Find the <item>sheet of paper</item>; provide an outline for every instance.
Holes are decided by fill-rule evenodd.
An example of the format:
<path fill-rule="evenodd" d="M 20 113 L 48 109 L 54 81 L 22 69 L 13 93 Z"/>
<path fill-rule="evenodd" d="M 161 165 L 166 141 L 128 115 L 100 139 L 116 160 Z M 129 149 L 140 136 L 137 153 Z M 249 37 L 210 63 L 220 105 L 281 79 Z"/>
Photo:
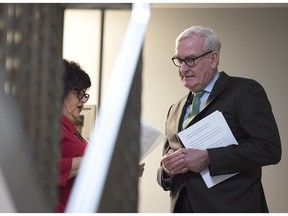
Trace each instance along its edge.
<path fill-rule="evenodd" d="M 228 145 L 234 144 L 238 144 L 237 140 L 234 137 L 222 113 L 218 111 L 216 111 L 211 114 L 193 125 L 182 131 L 177 134 L 186 148 L 194 148 L 204 150 L 204 149 L 220 147 L 224 147 Z M 215 176 L 211 176 L 208 168 L 200 173 L 208 188 L 209 188 L 229 178 L 238 173 L 232 174 L 223 175 Z"/>
<path fill-rule="evenodd" d="M 165 136 L 164 134 L 154 128 L 153 128 L 146 123 L 145 122 L 141 122 L 141 131 L 140 140 L 141 148 L 140 159 L 142 160 L 151 152 L 164 140 Z"/>

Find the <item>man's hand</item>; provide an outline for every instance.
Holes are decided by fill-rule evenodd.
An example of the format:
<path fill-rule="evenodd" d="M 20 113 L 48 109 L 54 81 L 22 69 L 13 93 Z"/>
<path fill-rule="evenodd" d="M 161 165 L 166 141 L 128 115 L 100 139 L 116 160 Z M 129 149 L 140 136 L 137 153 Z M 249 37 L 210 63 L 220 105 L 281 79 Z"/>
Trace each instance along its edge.
<path fill-rule="evenodd" d="M 185 153 L 184 155 L 180 148 L 176 151 L 174 152 L 171 148 L 166 155 L 162 158 L 162 161 L 163 167 L 168 176 L 172 176 L 176 174 L 183 173 L 187 172 L 187 168 L 185 168 L 185 163 L 184 165 L 185 159 Z"/>
<path fill-rule="evenodd" d="M 182 150 L 181 148 L 182 153 L 185 155 L 184 162 L 184 166 L 190 171 L 194 172 L 199 173 L 208 167 L 210 163 L 207 150 L 191 149 L 187 149 L 183 148 Z"/>

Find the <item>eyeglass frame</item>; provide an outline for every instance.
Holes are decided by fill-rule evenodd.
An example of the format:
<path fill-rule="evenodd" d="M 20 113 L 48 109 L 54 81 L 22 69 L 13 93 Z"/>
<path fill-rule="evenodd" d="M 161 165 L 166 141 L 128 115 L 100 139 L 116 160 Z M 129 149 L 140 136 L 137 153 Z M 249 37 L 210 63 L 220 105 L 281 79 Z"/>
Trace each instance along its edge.
<path fill-rule="evenodd" d="M 78 98 L 80 101 L 84 98 L 85 103 L 89 100 L 90 96 L 90 95 L 86 93 L 83 89 L 80 90 L 76 88 L 72 88 L 73 92 L 74 90 L 75 92 L 76 93 Z M 82 91 L 83 93 L 82 92 L 83 95 L 82 97 L 80 94 Z"/>
<path fill-rule="evenodd" d="M 183 58 L 179 58 L 175 56 L 171 58 L 171 59 L 175 66 L 180 67 L 181 67 L 182 63 L 184 62 L 188 67 L 192 67 L 196 64 L 195 61 L 196 60 L 200 58 L 213 52 L 214 51 L 208 51 L 206 52 L 201 55 L 197 57 L 189 57 L 182 59 Z M 188 65 L 186 61 L 187 59 L 192 60 L 193 64 L 192 65 Z M 178 64 L 180 65 L 176 64 L 174 60 L 179 60 L 177 61 L 181 64 Z M 181 63 L 178 61 L 180 60 L 182 61 Z"/>

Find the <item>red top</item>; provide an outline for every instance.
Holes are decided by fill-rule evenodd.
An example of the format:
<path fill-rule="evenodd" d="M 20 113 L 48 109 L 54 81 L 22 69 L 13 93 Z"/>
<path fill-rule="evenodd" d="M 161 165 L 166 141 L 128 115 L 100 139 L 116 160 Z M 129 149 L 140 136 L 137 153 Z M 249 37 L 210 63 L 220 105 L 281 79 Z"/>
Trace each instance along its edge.
<path fill-rule="evenodd" d="M 60 177 L 58 185 L 59 195 L 59 200 L 57 210 L 57 212 L 64 212 L 75 178 L 75 177 L 68 179 L 69 175 L 72 165 L 72 159 L 75 157 L 80 157 L 84 155 L 84 151 L 87 144 L 86 140 L 81 136 L 76 127 L 68 118 L 62 115 L 62 129 L 61 148 L 60 171 Z"/>

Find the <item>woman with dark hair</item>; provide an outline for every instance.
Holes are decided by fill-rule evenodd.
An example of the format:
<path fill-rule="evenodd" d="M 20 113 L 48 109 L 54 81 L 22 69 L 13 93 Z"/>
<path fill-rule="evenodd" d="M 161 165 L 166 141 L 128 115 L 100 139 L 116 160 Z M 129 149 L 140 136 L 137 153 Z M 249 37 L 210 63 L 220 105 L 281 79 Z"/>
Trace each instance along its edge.
<path fill-rule="evenodd" d="M 59 191 L 59 200 L 57 210 L 57 212 L 64 212 L 76 175 L 77 175 L 87 142 L 80 134 L 77 129 L 74 123 L 75 121 L 79 120 L 80 114 L 82 110 L 84 105 L 88 100 L 90 96 L 86 92 L 91 85 L 91 82 L 88 74 L 80 68 L 79 64 L 72 61 L 63 60 L 65 65 L 64 82 L 64 92 L 62 112 L 62 129 L 61 148 L 60 171 L 60 178 L 58 187 Z"/>

